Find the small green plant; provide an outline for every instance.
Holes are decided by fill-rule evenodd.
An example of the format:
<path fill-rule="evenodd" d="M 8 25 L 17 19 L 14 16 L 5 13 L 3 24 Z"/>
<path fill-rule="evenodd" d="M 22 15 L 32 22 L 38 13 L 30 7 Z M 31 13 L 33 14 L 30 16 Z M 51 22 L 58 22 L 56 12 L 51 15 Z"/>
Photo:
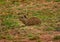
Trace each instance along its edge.
<path fill-rule="evenodd" d="M 37 40 L 37 42 L 41 42 L 41 40 Z"/>
<path fill-rule="evenodd" d="M 57 35 L 52 39 L 56 40 L 60 40 L 60 35 Z"/>
<path fill-rule="evenodd" d="M 56 2 L 60 2 L 60 0 L 53 0 Z"/>
<path fill-rule="evenodd" d="M 5 4 L 6 2 L 4 0 L 0 0 L 0 4 Z"/>
<path fill-rule="evenodd" d="M 17 21 L 13 15 L 6 15 L 3 19 L 3 24 L 8 27 L 10 28 L 11 27 L 18 27 L 19 26 L 19 22 Z"/>
<path fill-rule="evenodd" d="M 56 30 L 54 31 L 60 31 L 60 28 L 58 27 L 54 29 Z"/>
<path fill-rule="evenodd" d="M 11 0 L 12 4 L 17 5 L 19 5 L 20 2 L 17 0 L 16 1 L 12 1 Z"/>
<path fill-rule="evenodd" d="M 3 39 L 5 39 L 5 36 L 4 35 L 0 33 L 0 40 Z"/>
<path fill-rule="evenodd" d="M 6 20 L 3 22 L 5 26 L 10 27 L 18 26 L 19 25 L 17 21 L 12 20 L 8 19 L 9 20 Z"/>
<path fill-rule="evenodd" d="M 6 34 L 6 39 L 11 40 L 13 39 L 13 36 L 8 34 L 7 36 Z"/>
<path fill-rule="evenodd" d="M 35 40 L 39 39 L 39 37 L 35 35 L 31 34 L 29 34 L 28 37 L 30 40 Z"/>
<path fill-rule="evenodd" d="M 2 35 L 0 33 L 0 39 L 2 39 Z"/>
<path fill-rule="evenodd" d="M 46 0 L 47 2 L 51 2 L 53 0 Z"/>
<path fill-rule="evenodd" d="M 48 31 L 52 31 L 55 30 L 55 29 L 51 27 L 52 28 L 47 28 L 44 30 Z"/>

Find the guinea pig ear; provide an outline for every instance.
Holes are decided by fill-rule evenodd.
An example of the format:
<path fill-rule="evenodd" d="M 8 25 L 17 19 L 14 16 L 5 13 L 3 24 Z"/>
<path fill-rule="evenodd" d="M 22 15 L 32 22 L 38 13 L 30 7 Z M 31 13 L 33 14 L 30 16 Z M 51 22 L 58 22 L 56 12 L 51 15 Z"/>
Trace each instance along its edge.
<path fill-rule="evenodd" d="M 24 17 L 25 18 L 27 18 L 25 14 Z"/>

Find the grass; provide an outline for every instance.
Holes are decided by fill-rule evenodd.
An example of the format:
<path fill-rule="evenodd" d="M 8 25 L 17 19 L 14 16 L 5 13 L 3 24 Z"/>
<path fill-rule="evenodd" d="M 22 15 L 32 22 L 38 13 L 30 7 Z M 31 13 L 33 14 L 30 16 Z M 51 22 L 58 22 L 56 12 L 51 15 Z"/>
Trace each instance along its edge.
<path fill-rule="evenodd" d="M 60 28 L 58 27 L 54 29 L 56 30 L 54 31 L 60 31 Z"/>
<path fill-rule="evenodd" d="M 1 6 L 1 10 L 0 10 L 1 11 L 0 14 L 6 14 L 6 15 L 3 15 L 2 16 L 0 15 L 0 20 L 2 20 L 2 22 L 0 25 L 1 28 L 0 28 L 0 31 L 3 31 L 1 33 L 4 33 L 0 35 L 0 39 L 1 39 L 5 37 L 5 39 L 7 39 L 7 40 L 12 40 L 13 41 L 14 38 L 12 35 L 9 34 L 8 35 L 4 35 L 4 34 L 7 34 L 7 32 L 9 32 L 10 29 L 7 29 L 7 28 L 15 28 L 16 29 L 18 27 L 20 29 L 21 28 L 21 30 L 20 31 L 18 30 L 19 32 L 21 32 L 21 34 L 24 38 L 27 32 L 28 34 L 27 36 L 30 41 L 34 40 L 34 41 L 37 40 L 37 42 L 41 42 L 41 40 L 39 40 L 40 38 L 39 35 L 41 33 L 43 36 L 45 32 L 44 32 L 44 30 L 49 32 L 49 31 L 54 31 L 55 32 L 55 31 L 58 31 L 59 32 L 60 31 L 60 28 L 58 27 L 56 29 L 54 25 L 55 25 L 56 22 L 56 19 L 58 21 L 60 20 L 60 8 L 59 8 L 60 7 L 58 2 L 60 2 L 60 0 L 54 0 L 55 2 L 57 2 L 57 3 L 51 2 L 51 1 L 53 1 L 53 0 L 45 0 L 47 3 L 44 4 L 44 2 L 40 3 L 39 0 L 24 0 L 20 2 L 19 0 L 8 0 L 9 2 L 6 2 L 5 0 L 0 0 L 0 4 L 4 6 Z M 27 14 L 30 15 L 28 17 L 32 17 L 35 16 L 41 20 L 42 23 L 41 27 L 36 25 L 36 27 L 33 27 L 33 26 L 27 26 L 27 28 L 25 28 L 26 26 L 23 27 L 19 27 L 21 25 L 18 17 L 19 17 L 19 15 Z M 60 40 L 60 36 L 56 36 L 53 38 L 54 40 Z M 19 40 L 21 40 L 21 39 L 17 39 L 16 42 L 17 42 L 17 40 L 19 41 Z M 33 34 L 30 34 L 31 31 Z M 19 37 L 21 37 L 19 33 Z M 40 32 L 41 30 L 43 33 Z M 4 24 L 1 26 L 1 24 Z M 25 33 L 25 30 L 26 30 L 26 33 Z M 35 29 L 37 32 L 35 32 Z M 48 28 L 45 27 L 47 26 Z M 52 3 L 50 4 L 50 2 Z M 27 28 L 29 29 L 27 30 Z M 42 29 L 44 29 L 43 31 Z M 13 30 L 13 32 L 15 31 Z M 39 32 L 39 34 L 37 32 Z M 36 36 L 35 34 L 37 34 Z M 40 31 L 39 31 L 40 28 Z M 55 35 L 55 34 L 52 34 Z M 6 4 L 6 6 L 5 5 Z M 51 4 L 53 4 L 51 5 Z M 45 7 L 47 7 L 45 8 Z M 18 15 L 18 14 L 20 14 Z M 44 23 L 46 23 L 44 24 Z M 52 23 L 50 24 L 50 23 Z M 45 26 L 45 25 L 47 25 Z M 30 28 L 32 28 L 30 29 Z M 54 30 L 56 30 L 54 31 Z M 41 9 L 42 8 L 42 9 Z M 6 11 L 5 11 L 6 10 Z M 6 14 L 7 13 L 7 14 Z M 9 14 L 8 14 L 9 13 Z M 8 14 L 8 15 L 7 15 Z M 17 33 L 18 34 L 18 33 Z M 22 34 L 23 34 L 23 35 Z M 4 36 L 3 35 L 4 35 Z M 41 35 L 40 35 L 41 36 Z M 44 41 L 44 40 L 43 41 Z M 23 42 L 23 41 L 22 42 Z M 49 42 L 49 41 L 48 42 Z"/>
<path fill-rule="evenodd" d="M 60 35 L 57 35 L 52 39 L 56 40 L 60 40 Z"/>
<path fill-rule="evenodd" d="M 10 14 L 11 15 L 6 15 L 3 19 L 3 24 L 6 26 L 10 28 L 11 27 L 18 27 L 19 26 L 19 22 L 17 21 L 16 20 L 14 16 Z"/>
<path fill-rule="evenodd" d="M 8 40 L 12 40 L 13 38 L 13 36 L 9 34 L 8 35 L 7 34 L 5 38 Z"/>
<path fill-rule="evenodd" d="M 18 6 L 19 5 L 19 1 L 17 0 L 18 1 L 14 1 L 11 3 Z"/>
<path fill-rule="evenodd" d="M 46 0 L 47 2 L 51 2 L 53 0 Z"/>
<path fill-rule="evenodd" d="M 3 39 L 12 40 L 13 38 L 13 36 L 9 34 L 4 35 L 0 33 L 0 40 Z"/>
<path fill-rule="evenodd" d="M 34 11 L 33 9 L 32 12 L 33 15 L 32 16 L 35 16 L 46 22 L 45 21 L 49 19 L 52 19 L 55 18 L 53 11 L 49 9 L 45 9 L 45 10 L 38 10 L 38 11 Z M 51 11 L 53 12 L 51 13 Z M 49 15 L 48 14 L 49 13 Z M 52 14 L 52 15 L 51 14 Z M 48 16 L 47 15 L 48 15 Z"/>
<path fill-rule="evenodd" d="M 47 31 L 54 31 L 56 29 L 51 27 L 50 27 L 45 29 Z"/>
<path fill-rule="evenodd" d="M 2 39 L 2 34 L 0 32 L 0 39 Z"/>
<path fill-rule="evenodd" d="M 5 4 L 6 2 L 4 0 L 0 0 L 0 4 Z"/>
<path fill-rule="evenodd" d="M 35 40 L 39 39 L 39 36 L 37 36 L 33 34 L 28 34 L 29 41 L 30 40 Z"/>
<path fill-rule="evenodd" d="M 41 40 L 37 40 L 37 42 L 41 42 Z"/>
<path fill-rule="evenodd" d="M 29 34 L 27 35 L 29 40 L 37 40 L 37 42 L 41 42 L 40 37 L 34 34 Z"/>
<path fill-rule="evenodd" d="M 53 0 L 56 2 L 60 2 L 60 0 Z"/>

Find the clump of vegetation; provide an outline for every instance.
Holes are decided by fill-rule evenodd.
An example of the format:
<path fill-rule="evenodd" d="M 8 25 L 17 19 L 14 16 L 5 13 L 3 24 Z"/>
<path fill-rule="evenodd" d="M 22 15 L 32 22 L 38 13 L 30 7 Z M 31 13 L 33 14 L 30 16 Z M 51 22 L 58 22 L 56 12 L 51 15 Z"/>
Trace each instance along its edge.
<path fill-rule="evenodd" d="M 6 39 L 8 40 L 12 40 L 13 38 L 13 36 L 8 34 L 7 36 L 6 34 Z"/>
<path fill-rule="evenodd" d="M 51 2 L 53 0 L 46 0 L 47 2 Z"/>
<path fill-rule="evenodd" d="M 3 19 L 3 24 L 6 26 L 10 28 L 11 27 L 18 27 L 19 26 L 19 22 L 17 21 L 13 15 L 9 14 L 10 15 L 6 15 Z"/>
<path fill-rule="evenodd" d="M 33 34 L 28 34 L 28 38 L 31 40 L 35 40 L 39 39 L 39 36 L 37 36 Z"/>
<path fill-rule="evenodd" d="M 60 2 L 60 0 L 53 0 L 56 2 Z"/>
<path fill-rule="evenodd" d="M 0 0 L 0 4 L 5 4 L 6 2 L 4 0 Z"/>
<path fill-rule="evenodd" d="M 41 42 L 41 40 L 37 40 L 37 42 Z"/>
<path fill-rule="evenodd" d="M 58 28 L 55 28 L 55 31 L 60 31 L 60 30 L 59 26 Z"/>
<path fill-rule="evenodd" d="M 51 31 L 55 30 L 55 29 L 51 27 L 49 28 L 44 29 L 47 31 Z"/>
<path fill-rule="evenodd" d="M 57 35 L 52 39 L 56 40 L 60 40 L 60 35 Z"/>
<path fill-rule="evenodd" d="M 1 40 L 3 36 L 0 34 L 0 38 Z"/>
<path fill-rule="evenodd" d="M 6 35 L 0 34 L 0 39 L 4 39 L 11 40 L 13 39 L 13 36 L 9 34 Z"/>

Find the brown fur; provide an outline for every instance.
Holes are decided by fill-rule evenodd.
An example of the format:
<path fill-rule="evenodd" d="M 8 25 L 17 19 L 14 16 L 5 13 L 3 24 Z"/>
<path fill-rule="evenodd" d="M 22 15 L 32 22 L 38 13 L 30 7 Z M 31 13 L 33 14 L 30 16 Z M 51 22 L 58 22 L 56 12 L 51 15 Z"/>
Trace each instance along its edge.
<path fill-rule="evenodd" d="M 32 25 L 36 25 L 41 24 L 41 20 L 39 18 L 35 17 L 28 18 L 25 16 L 21 16 L 20 19 L 24 24 L 29 26 Z"/>

